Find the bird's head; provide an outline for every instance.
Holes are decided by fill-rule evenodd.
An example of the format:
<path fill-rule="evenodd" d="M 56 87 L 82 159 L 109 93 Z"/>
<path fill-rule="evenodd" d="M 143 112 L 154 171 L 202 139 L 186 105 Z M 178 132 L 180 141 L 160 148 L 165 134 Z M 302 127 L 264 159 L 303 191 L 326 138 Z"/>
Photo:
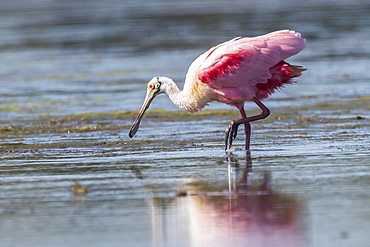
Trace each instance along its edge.
<path fill-rule="evenodd" d="M 154 77 L 147 85 L 147 91 L 145 99 L 140 111 L 139 111 L 138 115 L 133 124 L 129 132 L 129 137 L 132 138 L 136 133 L 139 127 L 142 118 L 145 112 L 149 107 L 154 98 L 158 95 L 165 92 L 164 84 L 165 84 L 164 80 L 160 80 L 163 78 L 161 77 Z"/>

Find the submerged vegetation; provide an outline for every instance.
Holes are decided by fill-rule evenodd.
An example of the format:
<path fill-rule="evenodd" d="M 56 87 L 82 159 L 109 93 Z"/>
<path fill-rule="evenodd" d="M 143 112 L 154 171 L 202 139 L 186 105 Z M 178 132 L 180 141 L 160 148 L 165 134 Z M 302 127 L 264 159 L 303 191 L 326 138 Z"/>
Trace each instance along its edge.
<path fill-rule="evenodd" d="M 0 152 L 5 154 L 24 153 L 32 153 L 48 151 L 55 149 L 61 149 L 67 152 L 91 152 L 108 153 L 118 149 L 124 151 L 146 151 L 150 152 L 164 150 L 176 150 L 187 149 L 201 145 L 205 146 L 210 145 L 223 145 L 223 130 L 230 121 L 239 117 L 237 110 L 231 109 L 229 110 L 206 110 L 193 114 L 182 111 L 173 111 L 153 110 L 148 112 L 144 120 L 144 128 L 140 131 L 143 136 L 132 139 L 127 138 L 127 132 L 133 119 L 137 116 L 138 111 L 112 112 L 106 113 L 100 112 L 72 114 L 67 116 L 53 117 L 36 115 L 32 120 L 14 119 L 10 121 L 0 121 L 0 136 L 3 141 L 0 146 Z M 307 139 L 339 140 L 347 138 L 368 138 L 370 125 L 370 97 L 362 97 L 354 99 L 333 101 L 315 104 L 309 107 L 273 109 L 271 116 L 265 120 L 253 123 L 252 127 L 257 133 L 256 138 L 271 139 L 280 142 L 297 141 Z M 30 109 L 30 107 L 3 107 L 2 110 L 17 111 Z M 257 111 L 248 111 L 249 115 L 257 114 Z M 172 130 L 163 134 L 163 128 Z M 243 138 L 241 130 L 239 135 Z"/>

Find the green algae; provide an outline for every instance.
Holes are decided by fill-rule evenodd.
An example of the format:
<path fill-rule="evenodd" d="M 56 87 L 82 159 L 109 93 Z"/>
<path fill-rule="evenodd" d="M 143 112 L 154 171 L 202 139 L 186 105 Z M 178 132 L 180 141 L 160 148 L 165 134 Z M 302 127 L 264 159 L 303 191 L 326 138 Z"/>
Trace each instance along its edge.
<path fill-rule="evenodd" d="M 153 126 L 160 121 L 162 127 L 171 126 L 169 133 L 161 136 L 155 130 L 144 138 L 127 139 L 127 132 L 139 111 L 123 111 L 79 113 L 56 117 L 48 116 L 47 111 L 41 119 L 37 113 L 32 120 L 0 121 L 0 137 L 3 141 L 0 147 L 0 152 L 9 154 L 20 153 L 36 153 L 42 150 L 51 150 L 56 149 L 71 153 L 71 148 L 76 151 L 82 148 L 90 150 L 89 152 L 100 152 L 108 153 L 118 149 L 124 152 L 151 152 L 187 150 L 201 145 L 205 148 L 217 145 L 223 147 L 223 132 L 230 121 L 239 118 L 239 114 L 236 109 L 224 110 L 206 110 L 195 113 L 189 113 L 185 111 L 167 111 L 156 109 L 147 112 L 143 120 L 142 127 Z M 260 138 L 264 140 L 287 142 L 294 140 L 309 140 L 313 139 L 332 140 L 340 140 L 353 138 L 362 139 L 370 138 L 368 134 L 363 132 L 370 129 L 368 97 L 360 97 L 358 98 L 322 102 L 309 106 L 272 109 L 272 115 L 266 119 L 252 123 L 252 131 L 263 132 L 263 135 L 254 134 L 254 138 Z M 2 110 L 15 111 L 34 108 L 30 107 L 3 107 Z M 182 130 L 184 125 L 188 126 L 185 134 L 181 134 L 176 130 Z M 248 111 L 248 115 L 260 114 L 257 110 Z M 211 121 L 203 125 L 198 124 L 203 120 Z M 243 139 L 242 129 L 237 138 Z M 57 137 L 58 141 L 51 141 Z M 139 132 L 145 133 L 142 128 Z"/>
<path fill-rule="evenodd" d="M 0 107 L 0 113 L 1 111 L 3 112 L 16 111 L 31 110 L 38 109 L 42 109 L 45 107 L 29 106 L 16 106 L 12 105 L 10 106 Z"/>
<path fill-rule="evenodd" d="M 190 113 L 185 111 L 174 111 L 152 110 L 154 111 L 149 111 L 145 114 L 144 119 L 149 119 L 152 121 L 161 122 L 161 121 L 165 122 L 174 121 L 198 121 L 208 119 L 218 119 L 231 120 L 240 118 L 239 114 L 237 110 L 207 110 L 194 113 Z M 130 112 L 130 114 L 123 117 L 124 119 L 132 114 L 136 116 L 139 113 L 136 111 Z"/>

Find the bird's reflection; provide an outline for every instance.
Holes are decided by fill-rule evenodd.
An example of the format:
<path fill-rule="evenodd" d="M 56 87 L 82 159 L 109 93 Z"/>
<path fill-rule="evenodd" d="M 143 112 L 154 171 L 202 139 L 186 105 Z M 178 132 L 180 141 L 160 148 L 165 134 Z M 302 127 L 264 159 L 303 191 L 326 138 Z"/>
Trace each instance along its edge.
<path fill-rule="evenodd" d="M 300 205 L 295 197 L 275 192 L 271 187 L 271 176 L 269 172 L 252 172 L 252 167 L 242 168 L 237 160 L 231 156 L 227 156 L 226 163 L 228 170 L 228 181 L 220 184 L 201 181 L 193 181 L 186 186 L 187 194 L 169 201 L 168 198 L 155 198 L 152 205 L 153 209 L 153 232 L 154 246 L 266 246 L 305 246 L 303 235 L 304 226 L 299 215 L 301 210 Z"/>

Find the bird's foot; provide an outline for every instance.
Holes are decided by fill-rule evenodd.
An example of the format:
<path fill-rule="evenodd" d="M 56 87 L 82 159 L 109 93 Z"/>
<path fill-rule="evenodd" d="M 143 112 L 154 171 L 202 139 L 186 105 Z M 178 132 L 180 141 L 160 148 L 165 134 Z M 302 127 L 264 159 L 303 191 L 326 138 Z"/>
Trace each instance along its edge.
<path fill-rule="evenodd" d="M 237 134 L 237 132 L 239 124 L 238 124 L 233 121 L 229 124 L 229 126 L 225 132 L 225 150 L 226 152 L 230 152 L 231 150 L 230 151 L 232 144 L 233 140 L 236 138 Z"/>

